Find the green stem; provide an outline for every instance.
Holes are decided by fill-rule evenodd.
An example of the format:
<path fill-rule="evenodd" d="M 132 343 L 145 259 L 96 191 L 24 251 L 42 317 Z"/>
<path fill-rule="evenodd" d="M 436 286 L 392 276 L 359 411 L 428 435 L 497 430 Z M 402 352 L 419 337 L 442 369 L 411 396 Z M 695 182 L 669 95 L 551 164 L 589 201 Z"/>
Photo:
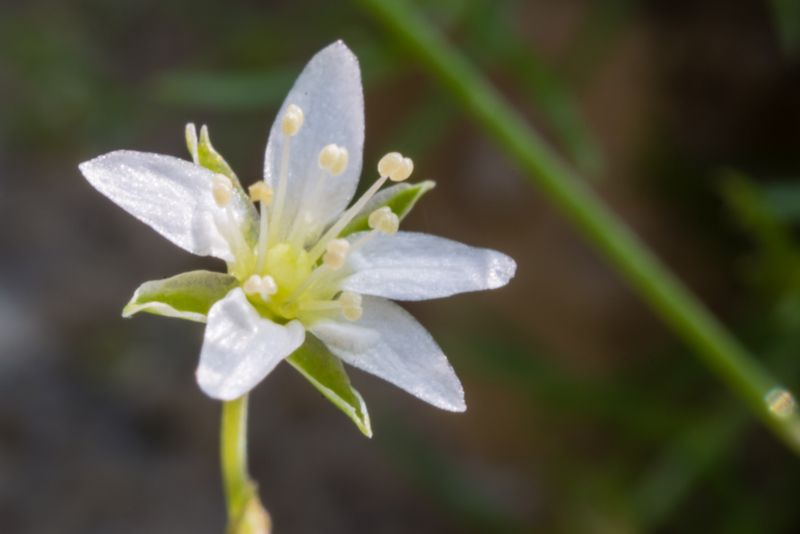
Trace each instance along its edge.
<path fill-rule="evenodd" d="M 560 159 L 542 139 L 464 57 L 448 44 L 434 28 L 411 9 L 404 0 L 357 0 L 420 60 L 433 76 L 456 97 L 473 117 L 526 172 L 528 179 L 540 188 L 549 198 L 606 257 L 662 319 L 689 345 L 711 370 L 745 401 L 755 415 L 794 451 L 800 454 L 800 423 L 796 411 L 785 413 L 771 410 L 765 399 L 769 391 L 778 385 L 776 380 L 755 360 L 641 242 Z"/>
<path fill-rule="evenodd" d="M 247 468 L 247 407 L 248 397 L 245 395 L 235 400 L 223 403 L 221 430 L 221 454 L 222 472 L 228 512 L 228 523 L 227 534 L 269 534 L 271 530 L 271 521 L 258 496 L 256 484 L 250 479 Z"/>
<path fill-rule="evenodd" d="M 221 429 L 221 452 L 222 474 L 227 506 L 229 524 L 233 524 L 240 518 L 247 503 L 254 490 L 247 469 L 247 427 L 248 397 L 245 395 L 237 399 L 223 403 Z"/>

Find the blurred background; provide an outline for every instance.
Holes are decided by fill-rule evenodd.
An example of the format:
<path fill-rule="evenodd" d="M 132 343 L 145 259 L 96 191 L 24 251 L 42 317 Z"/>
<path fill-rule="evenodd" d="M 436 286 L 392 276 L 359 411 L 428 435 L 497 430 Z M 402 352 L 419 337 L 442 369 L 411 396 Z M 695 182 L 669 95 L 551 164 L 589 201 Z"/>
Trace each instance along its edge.
<path fill-rule="evenodd" d="M 196 268 L 224 269 L 222 263 L 190 257 L 94 192 L 77 171 L 77 163 L 120 147 L 187 157 L 182 130 L 187 121 L 209 124 L 215 144 L 246 183 L 259 178 L 267 132 L 292 81 L 315 51 L 342 37 L 360 58 L 365 86 L 367 129 L 365 169 L 390 149 L 413 155 L 417 178 L 438 181 L 403 226 L 507 252 L 520 264 L 516 279 L 505 289 L 408 306 L 441 344 L 464 383 L 469 410 L 460 416 L 439 411 L 355 369 L 350 376 L 368 403 L 376 436 L 370 441 L 288 366 L 281 366 L 253 392 L 251 407 L 251 469 L 279 533 L 730 532 L 798 532 L 800 464 L 676 338 L 523 177 L 497 146 L 358 3 L 317 0 L 212 2 L 1 0 L 0 13 L 0 533 L 221 533 L 225 522 L 218 458 L 219 404 L 201 395 L 193 376 L 202 336 L 200 325 L 150 316 L 123 321 L 119 312 L 139 283 Z M 795 0 L 434 0 L 411 3 L 469 57 L 601 195 L 769 368 L 791 388 L 800 382 L 800 139 L 800 6 Z"/>

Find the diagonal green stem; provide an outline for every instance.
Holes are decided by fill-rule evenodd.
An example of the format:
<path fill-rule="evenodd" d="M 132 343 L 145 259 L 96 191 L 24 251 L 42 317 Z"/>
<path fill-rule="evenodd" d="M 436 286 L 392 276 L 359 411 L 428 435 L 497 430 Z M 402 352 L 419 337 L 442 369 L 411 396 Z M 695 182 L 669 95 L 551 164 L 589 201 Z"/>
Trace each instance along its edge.
<path fill-rule="evenodd" d="M 542 139 L 464 57 L 446 42 L 432 26 L 413 11 L 404 0 L 357 0 L 395 36 L 464 107 L 526 173 L 529 180 L 540 188 L 549 198 L 606 257 L 662 319 L 689 345 L 711 370 L 731 388 L 771 430 L 793 450 L 800 455 L 800 420 L 795 411 L 772 410 L 765 398 L 778 383 L 726 330 L 643 244 L 560 159 Z"/>

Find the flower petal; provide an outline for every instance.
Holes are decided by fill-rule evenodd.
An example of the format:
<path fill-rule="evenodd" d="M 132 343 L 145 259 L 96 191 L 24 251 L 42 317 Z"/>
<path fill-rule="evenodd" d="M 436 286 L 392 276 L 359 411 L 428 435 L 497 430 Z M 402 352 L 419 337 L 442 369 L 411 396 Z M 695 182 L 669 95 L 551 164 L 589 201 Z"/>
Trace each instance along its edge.
<path fill-rule="evenodd" d="M 297 135 L 291 138 L 287 188 L 283 219 L 284 225 L 293 220 L 299 206 L 310 209 L 317 223 L 323 226 L 343 211 L 353 196 L 360 176 L 364 136 L 364 104 L 358 60 L 343 42 L 337 41 L 316 54 L 306 66 L 286 98 L 272 127 L 266 149 L 264 169 L 264 180 L 277 190 L 283 146 L 287 139 L 281 132 L 282 117 L 290 103 L 300 107 L 304 114 L 304 123 Z M 322 147 L 334 143 L 347 149 L 349 162 L 343 173 L 337 176 L 327 176 L 316 195 L 314 194 L 321 171 L 318 165 L 318 157 Z M 315 206 L 308 206 L 308 201 L 314 201 L 309 197 L 316 197 L 318 201 Z"/>
<path fill-rule="evenodd" d="M 222 273 L 200 270 L 182 273 L 166 279 L 145 282 L 137 288 L 129 303 L 124 307 L 122 315 L 127 318 L 141 312 L 201 322 L 206 322 L 206 317 L 213 304 L 226 296 L 239 282 L 235 277 Z"/>
<path fill-rule="evenodd" d="M 222 211 L 215 203 L 212 194 L 212 182 L 214 173 L 192 163 L 170 156 L 132 151 L 114 151 L 81 164 L 80 169 L 92 186 L 129 213 L 181 248 L 198 255 L 211 255 L 231 262 L 235 258 L 227 242 L 220 233 L 214 221 Z M 235 218 L 235 225 L 241 229 L 246 240 L 252 244 L 255 240 L 255 213 L 251 203 L 244 195 L 237 192 L 232 198 L 229 207 Z"/>
<path fill-rule="evenodd" d="M 401 232 L 394 235 L 376 235 L 349 258 L 349 266 L 354 272 L 343 281 L 343 288 L 351 291 L 398 300 L 421 300 L 444 297 L 458 293 L 498 288 L 506 284 L 515 275 L 516 263 L 507 255 L 489 249 L 475 248 L 450 240 L 422 233 Z M 347 238 L 356 242 L 362 234 L 353 234 Z"/>
<path fill-rule="evenodd" d="M 196 375 L 199 386 L 210 397 L 222 400 L 232 400 L 248 392 L 273 370 L 276 365 L 302 345 L 306 334 L 303 327 L 297 320 L 281 325 L 261 317 L 249 302 L 241 288 L 237 288 L 211 307 Z"/>
<path fill-rule="evenodd" d="M 322 321 L 311 327 L 311 331 L 337 356 L 347 363 L 386 380 L 427 402 L 442 409 L 458 412 L 466 410 L 463 389 L 447 359 L 429 333 L 407 312 L 392 302 L 381 298 L 363 297 L 363 317 L 357 322 Z"/>

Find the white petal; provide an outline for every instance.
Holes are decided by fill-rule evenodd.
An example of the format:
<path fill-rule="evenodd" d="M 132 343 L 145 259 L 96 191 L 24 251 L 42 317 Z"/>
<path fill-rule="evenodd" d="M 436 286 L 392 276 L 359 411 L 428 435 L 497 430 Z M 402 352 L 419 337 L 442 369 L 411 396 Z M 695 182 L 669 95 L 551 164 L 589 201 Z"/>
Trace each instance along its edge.
<path fill-rule="evenodd" d="M 349 161 L 346 169 L 340 176 L 328 176 L 320 189 L 319 201 L 313 213 L 318 224 L 326 224 L 344 210 L 354 194 L 361 169 L 364 135 L 364 106 L 359 65 L 357 59 L 343 42 L 337 41 L 316 54 L 306 66 L 286 98 L 272 127 L 266 149 L 264 169 L 264 180 L 277 190 L 282 149 L 286 139 L 281 132 L 281 122 L 287 106 L 293 104 L 300 107 L 304 114 L 304 123 L 297 135 L 291 138 L 287 195 L 283 220 L 292 221 L 300 204 L 305 207 L 304 196 L 311 196 L 321 172 L 318 165 L 318 154 L 324 146 L 333 143 L 348 149 Z"/>
<path fill-rule="evenodd" d="M 215 204 L 212 194 L 212 182 L 214 175 L 211 171 L 175 157 L 134 151 L 114 151 L 81 164 L 80 169 L 92 186 L 132 215 L 181 248 L 198 255 L 211 255 L 229 261 L 234 259 L 229 246 L 218 230 L 213 219 L 224 211 Z M 252 240 L 251 230 L 255 228 L 253 208 L 249 201 L 235 189 L 229 208 L 235 217 L 235 225 L 245 233 L 248 240 Z"/>
<path fill-rule="evenodd" d="M 273 370 L 276 365 L 302 345 L 306 334 L 303 327 L 297 320 L 281 325 L 261 317 L 249 302 L 241 288 L 235 288 L 223 299 L 214 304 L 208 313 L 208 321 L 196 376 L 201 389 L 211 397 L 222 400 L 232 400 L 248 392 Z"/>
<path fill-rule="evenodd" d="M 363 297 L 363 317 L 354 323 L 327 321 L 321 322 L 311 327 L 311 331 L 337 356 L 347 363 L 386 380 L 427 402 L 442 409 L 459 412 L 466 410 L 463 389 L 447 359 L 429 333 L 409 314 L 397 305 L 381 298 Z"/>
<path fill-rule="evenodd" d="M 457 293 L 497 288 L 506 284 L 514 275 L 517 266 L 513 259 L 497 251 L 472 247 L 450 240 L 422 233 L 401 232 L 394 235 L 376 235 L 359 250 L 352 254 L 348 265 L 355 272 L 344 280 L 343 288 L 351 291 L 398 300 L 420 300 L 444 297 Z M 357 241 L 363 233 L 350 236 L 350 241 Z"/>

